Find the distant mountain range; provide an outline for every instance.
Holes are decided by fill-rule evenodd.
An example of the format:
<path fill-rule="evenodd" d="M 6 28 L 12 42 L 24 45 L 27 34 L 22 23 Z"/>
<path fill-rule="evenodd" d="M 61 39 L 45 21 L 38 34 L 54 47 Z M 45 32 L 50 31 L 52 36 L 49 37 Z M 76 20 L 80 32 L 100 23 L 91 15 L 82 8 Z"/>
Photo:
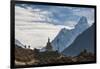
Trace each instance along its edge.
<path fill-rule="evenodd" d="M 15 47 L 19 47 L 24 48 L 24 46 L 19 40 L 15 39 Z"/>
<path fill-rule="evenodd" d="M 64 51 L 62 52 L 64 55 L 71 56 L 75 56 L 79 54 L 79 53 L 85 49 L 89 52 L 95 53 L 94 52 L 94 42 L 95 42 L 94 38 L 95 34 L 94 35 L 95 29 L 94 31 L 95 26 L 94 23 L 93 25 L 81 34 L 80 34 L 70 46 L 64 49 Z"/>
<path fill-rule="evenodd" d="M 79 21 L 75 27 L 74 29 L 69 30 L 65 28 L 61 29 L 61 30 L 52 42 L 51 42 L 54 49 L 54 50 L 59 50 L 57 51 L 61 52 L 70 45 L 72 44 L 79 34 L 80 34 L 84 31 L 89 27 L 87 20 L 87 18 L 85 17 L 81 17 Z M 58 48 L 59 48 L 60 49 L 58 49 Z"/>
<path fill-rule="evenodd" d="M 94 52 L 94 40 L 93 42 L 94 38 L 94 25 L 89 28 L 88 21 L 87 23 L 87 18 L 85 17 L 81 17 L 79 21 L 75 27 L 75 28 L 70 30 L 65 28 L 61 29 L 61 30 L 55 38 L 51 43 L 54 50 L 57 50 L 65 55 L 73 55 L 73 56 L 77 54 L 81 51 L 85 49 L 88 49 L 88 51 Z M 19 40 L 15 39 L 15 47 L 19 47 L 24 48 L 24 46 Z M 41 49 L 42 52 L 42 49 L 43 49 L 44 52 L 46 50 L 44 48 Z"/>

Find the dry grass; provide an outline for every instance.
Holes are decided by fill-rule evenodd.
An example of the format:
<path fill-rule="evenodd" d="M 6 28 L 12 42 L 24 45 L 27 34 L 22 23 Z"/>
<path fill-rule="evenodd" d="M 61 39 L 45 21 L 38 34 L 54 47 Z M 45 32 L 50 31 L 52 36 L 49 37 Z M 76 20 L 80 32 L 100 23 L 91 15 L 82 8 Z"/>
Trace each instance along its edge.
<path fill-rule="evenodd" d="M 15 59 L 18 61 L 24 62 L 28 62 L 32 60 L 33 59 L 35 59 L 35 55 L 36 56 L 33 51 L 34 50 L 29 49 L 17 48 L 15 48 Z"/>

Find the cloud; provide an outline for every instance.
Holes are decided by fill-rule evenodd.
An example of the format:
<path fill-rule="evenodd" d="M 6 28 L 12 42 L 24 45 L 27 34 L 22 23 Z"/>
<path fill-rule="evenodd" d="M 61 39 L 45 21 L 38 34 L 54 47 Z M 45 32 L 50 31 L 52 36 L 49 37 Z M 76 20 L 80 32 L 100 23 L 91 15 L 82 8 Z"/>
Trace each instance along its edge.
<path fill-rule="evenodd" d="M 87 17 L 88 19 L 88 21 L 93 21 L 94 18 L 93 17 L 94 11 L 91 9 L 87 9 L 89 8 L 85 9 L 76 8 L 68 7 L 52 6 L 35 5 L 23 4 L 16 4 L 15 9 L 15 38 L 16 38 L 24 44 L 29 45 L 30 45 L 34 48 L 37 48 L 44 47 L 48 39 L 49 36 L 52 42 L 53 38 L 54 39 L 62 28 L 72 29 L 77 24 L 80 17 L 83 16 Z"/>
<path fill-rule="evenodd" d="M 15 6 L 15 19 L 16 21 L 14 22 L 21 21 L 27 22 L 40 21 L 48 21 L 46 20 L 50 21 L 50 18 L 47 17 L 52 14 L 49 13 L 51 12 L 45 11 L 40 11 L 40 9 L 35 8 L 37 9 L 33 9 L 30 7 L 29 9 L 29 6 L 26 10 L 26 8 L 23 8 L 19 6 Z"/>
<path fill-rule="evenodd" d="M 36 22 L 36 21 L 40 22 L 38 21 L 42 22 L 40 21 L 50 23 L 57 25 L 61 24 L 59 25 L 63 25 L 62 24 L 68 25 L 64 23 L 66 22 L 67 24 L 67 21 L 76 21 L 76 23 L 79 19 L 79 17 L 84 16 L 88 19 L 88 23 L 91 24 L 94 22 L 94 9 L 93 8 L 89 8 L 75 7 L 70 7 L 62 6 L 64 7 L 58 6 L 52 6 L 46 5 L 48 6 L 43 5 L 39 5 L 25 4 L 17 4 L 15 8 L 17 9 L 15 9 L 16 11 L 16 15 L 19 15 L 17 16 L 16 17 L 17 20 L 15 21 L 18 21 L 18 19 L 22 21 L 23 20 L 24 21 L 26 21 L 29 22 L 27 21 L 34 22 L 32 21 Z"/>
<path fill-rule="evenodd" d="M 72 17 L 73 19 L 74 20 L 76 20 L 76 18 L 74 15 L 73 17 L 71 15 L 73 14 L 70 7 L 66 7 L 54 6 L 56 7 L 52 6 L 45 6 L 47 7 L 43 6 L 39 6 L 41 5 L 37 6 L 33 5 L 32 7 L 32 5 L 28 5 L 28 6 L 24 4 L 22 5 L 16 5 L 15 8 L 15 18 L 16 22 L 20 21 L 23 22 L 21 21 L 26 22 L 37 22 L 46 23 L 50 23 L 56 25 L 64 25 L 65 21 L 67 23 L 66 21 L 70 19 L 73 20 L 71 19 Z M 65 25 L 67 25 L 66 23 Z"/>

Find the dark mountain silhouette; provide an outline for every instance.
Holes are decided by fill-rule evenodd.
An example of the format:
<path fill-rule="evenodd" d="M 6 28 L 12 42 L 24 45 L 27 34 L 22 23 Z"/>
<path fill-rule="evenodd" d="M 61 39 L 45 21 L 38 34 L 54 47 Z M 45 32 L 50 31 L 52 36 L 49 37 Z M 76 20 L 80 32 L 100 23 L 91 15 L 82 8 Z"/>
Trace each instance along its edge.
<path fill-rule="evenodd" d="M 77 36 L 87 29 L 89 26 L 88 25 L 87 18 L 83 16 L 82 16 L 77 24 L 74 29 L 69 30 L 65 28 L 61 29 L 61 30 L 55 38 L 51 43 L 53 47 L 54 50 L 59 50 L 57 51 L 61 52 L 66 48 L 72 44 L 73 42 L 77 37 Z"/>
<path fill-rule="evenodd" d="M 65 54 L 63 55 L 70 56 L 75 56 L 79 54 L 79 53 L 85 49 L 89 52 L 95 53 L 94 52 L 94 37 L 95 33 L 94 35 L 95 29 L 94 30 L 95 26 L 96 25 L 93 25 L 85 31 L 77 37 L 75 41 L 61 53 Z"/>

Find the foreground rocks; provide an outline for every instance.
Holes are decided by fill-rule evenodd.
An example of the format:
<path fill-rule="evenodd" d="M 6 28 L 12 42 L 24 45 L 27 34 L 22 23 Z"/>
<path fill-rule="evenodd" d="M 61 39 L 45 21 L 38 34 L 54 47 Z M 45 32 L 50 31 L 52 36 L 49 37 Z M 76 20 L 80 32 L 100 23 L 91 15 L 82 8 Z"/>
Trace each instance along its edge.
<path fill-rule="evenodd" d="M 67 63 L 73 63 L 84 62 L 88 62 L 95 61 L 95 55 L 93 53 L 85 51 L 82 52 L 76 56 L 64 56 L 63 54 L 59 53 L 56 51 L 51 51 L 39 52 L 38 49 L 33 49 L 35 50 L 20 48 L 15 48 L 15 66 L 22 66 L 35 65 L 39 65 L 52 64 Z"/>

